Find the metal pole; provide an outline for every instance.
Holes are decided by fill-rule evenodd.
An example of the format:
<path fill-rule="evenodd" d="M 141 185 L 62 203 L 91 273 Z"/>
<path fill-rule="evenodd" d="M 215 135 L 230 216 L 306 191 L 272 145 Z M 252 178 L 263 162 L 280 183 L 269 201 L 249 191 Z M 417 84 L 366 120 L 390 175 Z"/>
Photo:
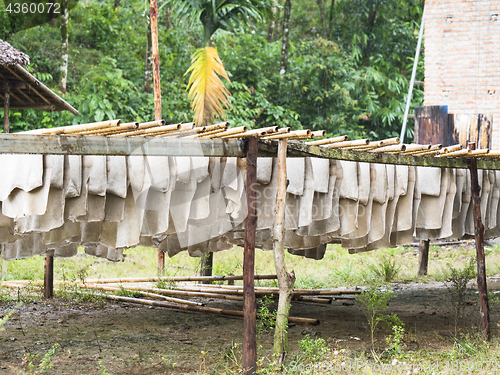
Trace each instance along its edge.
<path fill-rule="evenodd" d="M 246 191 L 247 213 L 245 220 L 244 261 L 243 266 L 243 271 L 244 305 L 243 309 L 244 315 L 244 334 L 243 357 L 243 372 L 245 375 L 256 374 L 257 351 L 256 338 L 256 305 L 254 283 L 255 243 L 255 238 L 257 219 L 257 215 L 256 204 L 257 204 L 255 187 L 256 183 L 256 167 L 257 161 L 258 139 L 253 137 L 248 140 L 248 148 L 246 162 Z"/>
<path fill-rule="evenodd" d="M 425 4 L 424 7 L 419 34 L 419 37 L 416 50 L 411 79 L 409 87 L 408 95 L 406 105 L 403 123 L 401 132 L 400 136 L 401 144 L 404 142 L 404 138 L 406 130 L 406 126 L 410 107 L 417 68 L 418 64 L 421 45 L 423 35 L 425 18 Z"/>
<path fill-rule="evenodd" d="M 485 257 L 483 239 L 484 227 L 481 221 L 481 217 L 479 191 L 479 187 L 477 169 L 477 161 L 473 156 L 470 160 L 471 186 L 471 191 L 473 206 L 473 212 L 475 232 L 475 238 L 477 261 L 477 282 L 480 299 L 480 311 L 483 333 L 485 340 L 490 341 L 491 337 L 490 326 L 489 309 L 487 289 L 486 276 Z M 469 145 L 469 149 L 475 150 L 476 146 L 475 142 L 471 142 Z"/>

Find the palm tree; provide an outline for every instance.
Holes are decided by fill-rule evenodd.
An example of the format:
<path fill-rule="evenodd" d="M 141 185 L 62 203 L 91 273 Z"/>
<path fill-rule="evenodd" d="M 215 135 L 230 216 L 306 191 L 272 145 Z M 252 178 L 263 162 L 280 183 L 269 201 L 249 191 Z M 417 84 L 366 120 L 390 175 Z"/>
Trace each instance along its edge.
<path fill-rule="evenodd" d="M 224 116 L 223 106 L 229 108 L 229 99 L 230 93 L 224 85 L 220 77 L 224 78 L 230 82 L 216 49 L 212 46 L 211 39 L 214 33 L 219 29 L 235 32 L 242 31 L 243 27 L 257 21 L 262 21 L 265 15 L 270 15 L 274 0 L 166 0 L 172 4 L 178 16 L 189 23 L 201 23 L 203 27 L 203 36 L 202 43 L 203 47 L 195 51 L 192 58 L 192 64 L 186 73 L 191 73 L 188 86 L 191 105 L 195 112 L 195 122 L 201 125 L 212 120 L 216 117 Z"/>

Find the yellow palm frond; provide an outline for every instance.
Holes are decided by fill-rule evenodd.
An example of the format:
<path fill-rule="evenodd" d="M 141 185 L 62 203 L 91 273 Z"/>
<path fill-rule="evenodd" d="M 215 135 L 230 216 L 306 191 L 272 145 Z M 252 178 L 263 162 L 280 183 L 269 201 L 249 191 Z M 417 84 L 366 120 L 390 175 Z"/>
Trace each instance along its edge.
<path fill-rule="evenodd" d="M 202 125 L 206 122 L 213 121 L 214 117 L 225 117 L 223 106 L 229 108 L 229 99 L 230 93 L 224 85 L 220 77 L 224 78 L 230 82 L 229 78 L 217 52 L 214 47 L 205 47 L 195 51 L 192 58 L 191 65 L 185 74 L 191 73 L 188 85 L 189 94 L 188 95 L 191 101 L 191 106 L 195 112 L 194 120 L 197 124 Z"/>

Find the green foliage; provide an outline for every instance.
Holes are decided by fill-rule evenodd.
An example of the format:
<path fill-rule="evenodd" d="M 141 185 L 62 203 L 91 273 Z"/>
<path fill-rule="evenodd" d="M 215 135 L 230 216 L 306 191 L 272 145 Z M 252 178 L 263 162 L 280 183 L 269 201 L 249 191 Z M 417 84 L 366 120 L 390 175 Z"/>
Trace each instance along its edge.
<path fill-rule="evenodd" d="M 377 327 L 380 323 L 396 324 L 401 326 L 403 324 L 395 314 L 389 315 L 386 312 L 389 306 L 389 301 L 392 297 L 393 291 L 386 289 L 379 289 L 372 287 L 355 297 L 363 306 L 363 312 L 368 322 L 371 337 L 372 347 L 372 352 L 375 358 L 378 359 L 375 353 L 375 345 L 374 334 Z"/>
<path fill-rule="evenodd" d="M 0 320 L 0 332 L 4 331 L 5 329 L 3 326 L 8 320 L 22 304 L 23 303 L 19 303 L 14 309 L 6 313 Z"/>
<path fill-rule="evenodd" d="M 384 256 L 379 264 L 369 264 L 369 268 L 375 276 L 379 278 L 384 282 L 388 283 L 394 280 L 401 269 L 401 267 L 394 258 L 388 256 Z"/>
<path fill-rule="evenodd" d="M 393 357 L 400 358 L 403 356 L 403 352 L 402 347 L 404 344 L 403 340 L 404 338 L 405 330 L 403 326 L 395 324 L 392 327 L 393 334 L 388 336 L 386 340 L 388 347 L 386 350 L 386 354 L 391 358 Z"/>
<path fill-rule="evenodd" d="M 259 319 L 257 326 L 257 331 L 259 336 L 267 332 L 275 327 L 276 321 L 276 312 L 270 310 L 270 306 L 273 302 L 272 296 L 266 295 L 260 301 L 260 305 L 257 311 L 257 315 Z"/>
<path fill-rule="evenodd" d="M 467 302 L 467 295 L 469 294 L 469 290 L 467 287 L 468 282 L 476 276 L 476 270 L 475 265 L 476 261 L 475 257 L 471 257 L 468 263 L 462 268 L 450 267 L 449 275 L 446 281 L 448 284 L 448 292 L 453 308 L 455 315 L 455 334 L 456 334 L 458 322 L 464 312 Z"/>
<path fill-rule="evenodd" d="M 298 343 L 301 350 L 304 354 L 307 362 L 310 363 L 315 363 L 321 361 L 326 355 L 329 351 L 329 347 L 326 341 L 322 338 L 311 338 L 310 335 L 306 335 L 304 339 L 300 340 Z"/>
<path fill-rule="evenodd" d="M 100 361 L 98 362 L 99 366 L 99 375 L 109 375 L 111 374 L 107 371 L 106 367 L 102 364 L 102 361 Z"/>
<path fill-rule="evenodd" d="M 27 363 L 28 369 L 28 375 L 43 374 L 48 373 L 53 367 L 52 359 L 57 349 L 60 345 L 57 343 L 52 346 L 52 347 L 44 356 L 38 365 L 38 367 L 35 363 L 40 355 L 38 354 L 34 355 L 30 354 L 25 354 L 25 358 Z M 23 374 L 27 373 L 22 372 Z"/>

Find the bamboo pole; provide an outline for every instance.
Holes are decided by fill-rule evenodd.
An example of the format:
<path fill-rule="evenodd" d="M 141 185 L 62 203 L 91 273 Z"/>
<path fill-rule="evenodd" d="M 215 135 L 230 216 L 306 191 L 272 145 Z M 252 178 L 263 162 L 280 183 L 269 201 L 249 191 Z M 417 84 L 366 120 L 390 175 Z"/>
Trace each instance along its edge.
<path fill-rule="evenodd" d="M 139 130 L 148 129 L 154 127 L 166 125 L 164 120 L 157 120 L 159 121 L 154 121 L 143 123 L 137 123 L 121 124 L 117 127 L 102 130 L 94 131 L 96 135 L 111 135 L 128 132 L 132 130 L 136 131 Z M 138 124 L 135 128 L 130 124 Z M 85 136 L 86 134 L 81 133 Z"/>
<path fill-rule="evenodd" d="M 257 221 L 257 211 L 256 209 L 257 197 L 255 188 L 257 183 L 256 177 L 257 167 L 258 139 L 254 137 L 249 139 L 246 160 L 246 215 L 244 223 L 244 250 L 243 273 L 243 284 L 244 305 L 243 309 L 244 323 L 243 365 L 243 373 L 255 372 L 257 368 L 256 317 L 256 305 L 254 283 L 255 251 L 255 240 Z"/>
<path fill-rule="evenodd" d="M 412 155 L 417 156 L 426 155 L 430 153 L 442 150 L 443 146 L 440 144 L 436 145 L 433 145 L 428 149 L 419 150 L 415 151 L 408 151 L 408 149 L 406 150 L 405 155 Z"/>
<path fill-rule="evenodd" d="M 10 89 L 9 82 L 7 81 L 5 82 L 4 103 L 4 127 L 3 129 L 4 133 L 10 133 L 9 111 L 10 105 Z"/>
<path fill-rule="evenodd" d="M 398 153 L 403 152 L 405 151 L 407 146 L 403 144 L 399 144 L 401 145 L 394 145 L 386 146 L 378 148 L 371 150 L 371 152 L 375 152 L 376 153 L 381 152 Z"/>
<path fill-rule="evenodd" d="M 217 135 L 226 131 L 227 129 L 219 129 L 203 133 L 199 134 L 191 135 L 187 137 L 192 138 L 198 138 L 196 137 L 203 138 L 213 138 L 211 137 L 209 136 Z M 216 137 L 212 137 L 214 138 Z"/>
<path fill-rule="evenodd" d="M 400 138 L 398 137 L 394 137 L 396 138 L 392 138 L 373 142 L 370 142 L 366 145 L 362 145 L 343 147 L 346 149 L 355 149 L 367 151 L 370 150 L 377 148 L 393 145 L 396 145 L 400 143 Z"/>
<path fill-rule="evenodd" d="M 368 145 L 371 142 L 367 139 L 359 139 L 361 140 L 357 140 L 340 142 L 326 144 L 327 147 L 332 148 L 340 148 L 356 146 Z M 306 143 L 309 144 L 311 143 Z"/>
<path fill-rule="evenodd" d="M 121 120 L 107 120 L 109 121 L 104 121 L 93 123 L 75 125 L 60 127 L 42 130 L 41 134 L 48 135 L 63 135 L 74 134 L 86 131 L 111 128 L 119 126 Z"/>
<path fill-rule="evenodd" d="M 441 153 L 444 154 L 455 151 L 462 150 L 463 146 L 460 144 L 456 144 L 458 145 L 448 146 L 442 149 Z"/>
<path fill-rule="evenodd" d="M 471 158 L 470 161 L 471 187 L 471 195 L 473 206 L 473 212 L 475 232 L 475 237 L 477 264 L 477 282 L 480 299 L 480 312 L 484 338 L 487 342 L 491 340 L 489 308 L 489 304 L 487 291 L 486 272 L 485 258 L 483 237 L 484 235 L 484 227 L 481 221 L 481 213 L 479 193 L 479 185 L 477 169 L 477 162 L 475 158 Z M 475 150 L 477 144 L 473 143 L 469 143 L 469 149 Z"/>
<path fill-rule="evenodd" d="M 273 135 L 262 137 L 264 139 L 287 139 L 294 138 L 298 139 L 311 138 L 311 130 L 307 129 L 305 130 L 290 131 L 289 133 Z"/>
<path fill-rule="evenodd" d="M 337 137 L 326 139 L 307 142 L 307 145 L 316 146 L 329 144 L 334 143 L 344 142 L 348 140 L 348 137 L 346 136 L 341 136 Z"/>
<path fill-rule="evenodd" d="M 162 299 L 171 302 L 196 306 L 203 306 L 203 304 L 198 302 L 191 301 L 177 298 L 164 296 L 159 294 L 138 290 L 134 290 L 127 288 L 116 287 L 110 286 L 102 286 L 94 285 L 80 284 L 79 287 L 84 289 L 99 290 L 105 291 L 120 292 L 124 290 L 128 292 L 135 292 L 140 294 L 151 298 Z"/>
<path fill-rule="evenodd" d="M 215 130 L 222 129 L 226 130 L 229 126 L 229 122 L 222 122 L 216 124 L 205 126 L 205 132 L 209 132 Z"/>
<path fill-rule="evenodd" d="M 293 296 L 292 299 L 303 302 L 317 303 L 324 304 L 330 304 L 332 303 L 332 299 L 330 298 L 320 298 L 316 297 L 300 296 Z"/>
<path fill-rule="evenodd" d="M 179 131 L 179 130 L 181 126 L 180 124 L 174 124 L 170 125 L 166 125 L 153 127 L 144 129 L 140 129 L 128 132 L 113 134 L 110 135 L 113 136 L 118 137 L 139 136 L 144 136 L 155 135 L 159 133 L 166 132 L 172 132 Z"/>
<path fill-rule="evenodd" d="M 197 135 L 203 132 L 204 131 L 204 127 L 198 127 L 188 130 L 183 130 L 181 129 L 177 131 L 172 131 L 166 130 L 154 132 L 147 134 L 142 135 L 140 136 L 145 136 L 164 137 L 175 138 L 186 137 L 192 135 Z"/>
<path fill-rule="evenodd" d="M 276 133 L 278 130 L 278 126 L 274 126 L 272 127 L 271 127 L 256 129 L 249 130 L 244 133 L 232 135 L 227 135 L 220 138 L 224 139 L 241 138 L 257 137 L 261 137 L 265 136 L 270 133 Z"/>
<path fill-rule="evenodd" d="M 142 299 L 110 295 L 109 294 L 106 298 L 117 301 L 140 304 L 161 307 L 200 312 L 214 313 L 216 314 L 233 316 L 244 317 L 244 312 L 235 310 L 227 310 L 218 308 L 214 308 L 205 306 L 196 306 L 175 304 L 173 303 L 161 301 L 153 301 Z M 289 321 L 293 323 L 308 324 L 315 325 L 319 324 L 319 320 L 315 319 L 306 318 L 298 317 L 290 317 Z"/>
<path fill-rule="evenodd" d="M 322 130 L 318 131 L 312 131 L 311 134 L 311 138 L 317 138 L 326 136 L 326 132 L 325 130 Z"/>
<path fill-rule="evenodd" d="M 126 278 L 95 279 L 88 279 L 84 281 L 87 283 L 97 283 L 101 284 L 108 283 L 126 283 L 149 282 L 155 282 L 159 281 L 174 282 L 191 281 L 195 282 L 202 281 L 230 281 L 243 280 L 243 275 L 235 275 L 219 276 L 187 276 L 165 277 L 148 277 Z M 268 280 L 277 279 L 276 275 L 254 275 L 254 279 L 264 280 Z M 28 281 L 21 281 L 28 283 Z"/>
<path fill-rule="evenodd" d="M 471 152 L 471 150 L 469 149 L 465 149 L 461 150 L 443 153 L 440 154 L 440 157 L 458 157 L 469 156 Z"/>
<path fill-rule="evenodd" d="M 241 126 L 239 127 L 233 128 L 226 130 L 226 131 L 211 135 L 204 137 L 207 138 L 220 138 L 229 135 L 244 133 L 247 131 L 247 127 L 245 126 Z"/>
<path fill-rule="evenodd" d="M 103 129 L 91 130 L 78 133 L 78 135 L 98 135 L 103 136 L 121 132 L 124 132 L 138 129 L 139 123 L 137 122 L 133 122 L 129 123 L 125 123 L 113 128 Z"/>
<path fill-rule="evenodd" d="M 412 144 L 408 144 L 410 145 L 405 145 L 406 147 L 405 151 L 401 154 L 407 154 L 415 152 L 429 151 L 430 150 L 432 146 L 431 144 L 426 145 Z"/>

